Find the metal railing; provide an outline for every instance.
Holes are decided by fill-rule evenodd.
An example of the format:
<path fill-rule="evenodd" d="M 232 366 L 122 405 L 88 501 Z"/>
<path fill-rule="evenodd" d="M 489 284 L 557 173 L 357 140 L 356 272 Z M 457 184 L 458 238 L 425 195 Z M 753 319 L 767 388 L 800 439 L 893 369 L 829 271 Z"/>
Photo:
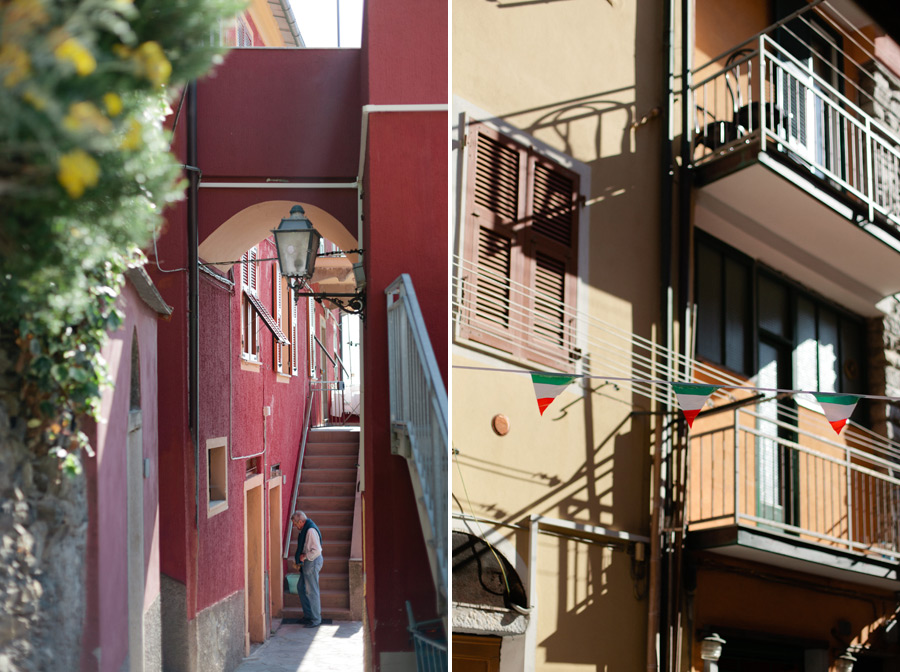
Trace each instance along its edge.
<path fill-rule="evenodd" d="M 387 297 L 390 400 L 392 431 L 392 452 L 405 456 L 409 466 L 439 604 L 439 613 L 445 613 L 447 592 L 448 484 L 448 421 L 447 395 L 410 277 L 403 274 L 385 290 Z"/>
<path fill-rule="evenodd" d="M 441 624 L 441 619 L 418 622 L 415 619 L 410 602 L 406 601 L 406 607 L 409 623 L 408 629 L 413 640 L 416 659 L 416 666 L 417 672 L 446 672 L 448 668 L 448 649 L 446 640 L 442 639 Z"/>
<path fill-rule="evenodd" d="M 331 364 L 337 380 L 314 380 L 318 385 L 313 388 L 313 426 L 344 426 L 353 418 L 358 418 L 359 412 L 358 405 L 348 411 L 347 394 L 347 369 L 343 361 L 338 353 L 331 354 L 318 337 L 313 335 L 314 343 L 319 351 Z"/>
<path fill-rule="evenodd" d="M 302 472 L 302 467 L 310 429 L 313 425 L 311 420 L 316 398 L 324 390 L 338 389 L 338 386 L 343 387 L 343 381 L 319 381 L 310 379 L 308 383 L 308 390 L 306 400 L 306 410 L 303 427 L 303 432 L 298 452 L 295 475 L 290 503 L 289 516 L 295 512 Z M 283 549 L 283 557 L 287 559 L 292 527 L 288 516 L 286 527 Z"/>
<path fill-rule="evenodd" d="M 734 524 L 778 531 L 823 545 L 900 560 L 900 463 L 860 448 L 868 439 L 848 426 L 844 444 L 805 429 L 804 410 L 800 409 L 800 422 L 782 420 L 770 401 L 758 405 L 755 410 L 748 408 L 736 409 L 732 414 L 712 417 L 696 425 L 690 441 L 687 520 L 691 531 Z"/>
<path fill-rule="evenodd" d="M 900 225 L 900 143 L 895 132 L 848 98 L 844 92 L 858 90 L 860 99 L 867 97 L 863 89 L 836 70 L 831 83 L 814 71 L 815 56 L 802 63 L 767 34 L 760 34 L 756 41 L 734 51 L 721 69 L 713 60 L 693 73 L 695 82 L 691 88 L 693 117 L 691 124 L 693 164 L 699 165 L 726 155 L 751 142 L 759 142 L 761 151 L 778 151 L 805 163 L 813 174 L 862 204 L 871 222 L 876 212 L 896 225 Z M 862 100 L 867 107 L 878 104 Z"/>

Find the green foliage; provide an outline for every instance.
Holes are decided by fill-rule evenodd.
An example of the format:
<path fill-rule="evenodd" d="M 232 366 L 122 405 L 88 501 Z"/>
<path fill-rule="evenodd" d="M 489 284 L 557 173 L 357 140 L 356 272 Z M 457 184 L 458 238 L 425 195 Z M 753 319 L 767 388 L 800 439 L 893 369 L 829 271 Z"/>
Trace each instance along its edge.
<path fill-rule="evenodd" d="M 79 435 L 75 420 L 84 413 L 96 414 L 105 373 L 100 352 L 107 332 L 118 328 L 121 318 L 115 307 L 125 268 L 144 259 L 139 251 L 160 226 L 163 209 L 183 196 L 182 168 L 170 151 L 171 136 L 162 126 L 177 88 L 206 72 L 221 50 L 209 46 L 221 20 L 241 8 L 231 0 L 29 0 L 0 0 L 0 342 L 17 366 L 29 431 L 49 444 L 65 446 Z M 78 464 L 69 460 L 65 470 L 76 473 Z"/>

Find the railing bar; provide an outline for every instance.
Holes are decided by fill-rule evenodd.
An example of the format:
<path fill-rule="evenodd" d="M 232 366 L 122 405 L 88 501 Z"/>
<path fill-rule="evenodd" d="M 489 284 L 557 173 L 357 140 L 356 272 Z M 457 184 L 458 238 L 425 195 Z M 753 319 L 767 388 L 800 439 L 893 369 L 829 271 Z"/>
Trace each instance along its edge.
<path fill-rule="evenodd" d="M 755 41 L 781 26 L 785 23 L 792 20 L 797 16 L 808 11 L 822 2 L 824 0 L 813 0 L 809 4 L 795 11 L 761 31 L 735 46 L 730 47 L 729 49 L 706 62 L 702 65 L 694 69 L 695 73 L 701 71 L 710 65 L 739 50 L 746 45 L 750 44 Z"/>
<path fill-rule="evenodd" d="M 791 532 L 813 536 L 817 538 L 830 541 L 835 542 L 841 545 L 845 544 L 844 540 L 826 534 L 818 533 L 791 525 L 774 521 L 756 516 L 741 514 L 740 519 L 746 520 L 782 529 Z M 875 549 L 879 554 L 888 555 L 893 557 L 900 558 L 900 553 L 896 552 L 891 549 L 879 548 Z M 858 542 L 853 542 L 852 547 L 865 550 L 870 550 L 871 545 Z"/>

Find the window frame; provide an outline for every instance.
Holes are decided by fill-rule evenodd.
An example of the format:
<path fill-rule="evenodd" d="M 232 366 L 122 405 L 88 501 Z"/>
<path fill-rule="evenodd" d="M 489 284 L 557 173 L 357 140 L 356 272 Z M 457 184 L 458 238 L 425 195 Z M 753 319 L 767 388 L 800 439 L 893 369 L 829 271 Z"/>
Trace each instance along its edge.
<path fill-rule="evenodd" d="M 246 295 L 251 293 L 258 298 L 258 261 L 259 257 L 258 246 L 255 245 L 246 251 L 241 258 L 241 359 L 248 362 L 260 363 L 259 318 Z"/>
<path fill-rule="evenodd" d="M 227 437 L 217 437 L 206 440 L 207 458 L 207 517 L 210 518 L 227 510 L 229 505 L 228 496 L 228 469 L 229 463 L 228 458 Z M 213 492 L 214 488 L 223 495 L 224 499 L 213 499 Z"/>
<path fill-rule="evenodd" d="M 463 260 L 467 267 L 461 272 L 469 293 L 477 295 L 474 300 L 464 296 L 457 337 L 501 350 L 515 358 L 527 360 L 565 371 L 574 371 L 577 358 L 577 313 L 579 269 L 580 191 L 582 176 L 537 150 L 503 134 L 484 122 L 471 122 L 467 128 L 467 176 L 465 196 Z M 571 214 L 567 219 L 548 207 L 565 192 L 569 193 L 568 202 L 562 201 Z M 469 268 L 479 269 L 483 266 L 498 270 L 498 280 L 491 280 L 486 273 L 470 273 Z M 544 204 L 538 204 L 538 193 L 547 195 Z M 497 302 L 490 299 L 498 289 L 501 297 Z M 552 189 L 568 182 L 572 189 Z M 489 293 L 479 294 L 479 286 L 489 288 Z M 544 208 L 538 224 L 533 216 Z M 515 188 L 509 188 L 509 181 L 515 175 Z M 486 204 L 488 200 L 499 204 L 494 209 Z M 509 161 L 502 163 L 496 157 L 501 154 Z M 479 165 L 479 147 L 484 161 Z M 480 165 L 489 165 L 491 169 L 481 170 Z M 558 320 L 551 314 L 558 309 Z"/>
<path fill-rule="evenodd" d="M 835 392 L 851 394 L 867 392 L 866 337 L 866 319 L 816 293 L 780 272 L 752 259 L 706 232 L 699 231 L 695 234 L 694 253 L 694 301 L 698 315 L 697 330 L 706 328 L 700 318 L 702 308 L 698 300 L 699 266 L 698 248 L 702 245 L 720 255 L 722 259 L 722 285 L 720 315 L 720 341 L 723 361 L 717 361 L 706 354 L 694 353 L 700 358 L 750 380 L 759 373 L 759 347 L 761 340 L 790 348 L 792 363 L 791 371 L 792 387 L 797 387 L 801 376 L 797 360 L 800 347 L 800 302 L 804 301 L 811 304 L 816 347 L 815 390 L 830 391 L 822 389 L 821 339 L 823 314 L 828 313 L 835 317 L 836 349 Z M 736 260 L 747 268 L 749 284 L 748 299 L 750 304 L 745 314 L 745 331 L 748 335 L 745 357 L 749 363 L 749 370 L 737 371 L 725 366 L 726 317 L 724 307 L 727 292 L 724 288 L 725 259 Z M 759 284 L 764 281 L 771 283 L 785 292 L 785 334 L 778 334 L 760 324 L 760 303 L 762 296 Z M 851 360 L 857 365 L 856 382 L 851 386 L 847 381 L 849 376 L 845 370 Z M 855 340 L 858 359 L 847 352 L 851 340 Z M 800 397 L 797 403 L 816 409 L 815 405 Z"/>

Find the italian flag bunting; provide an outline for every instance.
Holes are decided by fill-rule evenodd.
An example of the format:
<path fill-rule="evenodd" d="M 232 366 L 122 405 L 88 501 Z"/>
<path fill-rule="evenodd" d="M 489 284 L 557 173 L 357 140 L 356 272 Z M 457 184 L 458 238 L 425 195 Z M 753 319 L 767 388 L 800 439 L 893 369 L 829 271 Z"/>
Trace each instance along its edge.
<path fill-rule="evenodd" d="M 542 415 L 546 409 L 554 400 L 569 384 L 576 376 L 563 374 L 537 373 L 531 375 L 540 414 Z"/>
<path fill-rule="evenodd" d="M 719 387 L 713 385 L 685 384 L 672 383 L 672 387 L 689 427 L 692 427 L 693 421 L 702 409 L 710 395 L 716 391 Z"/>
<path fill-rule="evenodd" d="M 826 417 L 836 432 L 839 434 L 854 410 L 859 398 L 854 395 L 846 395 L 830 393 L 813 393 L 813 395 L 821 406 Z"/>

